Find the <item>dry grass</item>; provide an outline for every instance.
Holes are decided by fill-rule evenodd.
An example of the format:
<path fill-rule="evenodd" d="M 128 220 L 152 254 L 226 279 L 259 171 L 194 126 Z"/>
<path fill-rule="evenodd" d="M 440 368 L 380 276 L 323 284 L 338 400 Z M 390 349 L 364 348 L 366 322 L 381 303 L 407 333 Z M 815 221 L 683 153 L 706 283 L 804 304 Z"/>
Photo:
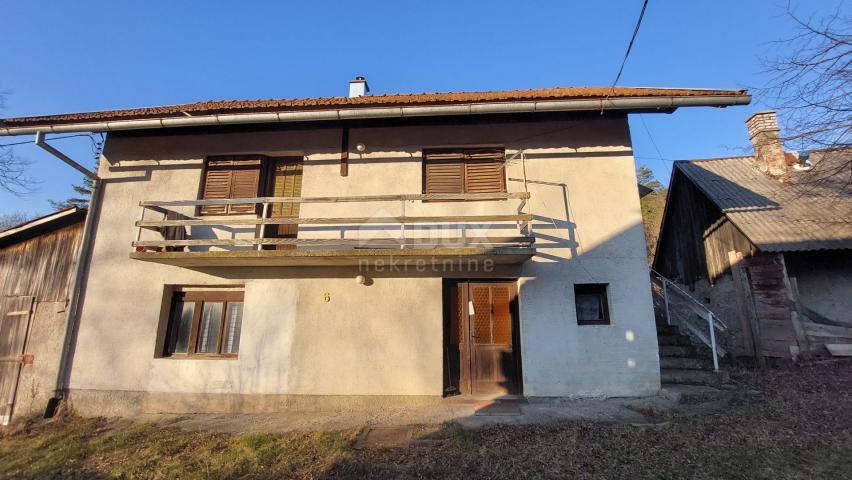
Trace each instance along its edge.
<path fill-rule="evenodd" d="M 852 362 L 811 366 L 789 371 L 741 372 L 735 375 L 741 386 L 733 405 L 721 414 L 691 417 L 671 415 L 660 429 L 585 422 L 572 422 L 535 426 L 490 426 L 473 433 L 453 424 L 437 431 L 429 427 L 420 432 L 433 441 L 405 450 L 355 451 L 350 446 L 358 432 L 229 435 L 187 432 L 137 423 L 67 417 L 47 424 L 22 426 L 0 436 L 0 478 L 413 478 L 724 478 L 729 479 L 852 478 Z"/>

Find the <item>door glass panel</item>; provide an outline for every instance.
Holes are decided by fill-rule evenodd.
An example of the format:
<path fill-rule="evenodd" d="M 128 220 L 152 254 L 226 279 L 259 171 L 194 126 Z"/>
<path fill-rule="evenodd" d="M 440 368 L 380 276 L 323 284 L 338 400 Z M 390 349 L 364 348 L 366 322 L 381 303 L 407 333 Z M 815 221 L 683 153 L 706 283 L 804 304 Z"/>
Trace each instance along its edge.
<path fill-rule="evenodd" d="M 229 354 L 238 354 L 241 329 L 243 306 L 243 302 L 228 302 L 227 307 L 226 323 L 222 348 L 222 353 Z"/>
<path fill-rule="evenodd" d="M 510 294 L 509 287 L 505 286 L 493 286 L 492 290 L 493 330 L 493 343 L 501 345 L 512 345 L 512 320 L 510 310 Z"/>
<path fill-rule="evenodd" d="M 192 321 L 194 314 L 195 302 L 176 302 L 172 316 L 169 342 L 167 352 L 170 353 L 187 353 L 188 349 L 191 330 Z"/>
<path fill-rule="evenodd" d="M 217 353 L 218 347 L 218 342 L 223 310 L 223 302 L 205 302 L 203 305 L 201 322 L 198 335 L 199 336 L 197 353 Z"/>
<path fill-rule="evenodd" d="M 471 286 L 470 290 L 471 294 L 471 301 L 473 305 L 472 324 L 472 343 L 479 344 L 491 344 L 491 310 L 489 288 L 488 286 Z"/>

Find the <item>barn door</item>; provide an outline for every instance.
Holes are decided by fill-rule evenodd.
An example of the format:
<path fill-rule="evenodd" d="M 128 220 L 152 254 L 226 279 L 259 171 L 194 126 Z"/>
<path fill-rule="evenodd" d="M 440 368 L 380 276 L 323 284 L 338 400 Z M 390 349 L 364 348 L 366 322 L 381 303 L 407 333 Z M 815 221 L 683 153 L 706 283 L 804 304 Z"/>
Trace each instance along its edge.
<path fill-rule="evenodd" d="M 276 197 L 301 197 L 301 192 L 303 169 L 303 165 L 301 157 L 270 158 L 269 177 L 266 195 Z M 283 224 L 281 225 L 267 225 L 266 238 L 297 238 L 298 224 Z M 297 203 L 273 204 L 270 210 L 269 218 L 298 218 L 300 205 Z M 294 245 L 279 245 L 272 248 L 282 249 L 294 248 Z"/>
<path fill-rule="evenodd" d="M 28 329 L 33 301 L 33 297 L 1 297 L 0 302 L 0 424 L 7 425 L 11 420 L 20 371 L 23 363 Z"/>
<path fill-rule="evenodd" d="M 458 282 L 457 293 L 451 297 L 457 302 L 452 309 L 457 322 L 460 359 L 459 386 L 461 393 L 478 394 L 520 394 L 519 370 L 519 356 L 517 348 L 516 288 L 514 282 Z"/>

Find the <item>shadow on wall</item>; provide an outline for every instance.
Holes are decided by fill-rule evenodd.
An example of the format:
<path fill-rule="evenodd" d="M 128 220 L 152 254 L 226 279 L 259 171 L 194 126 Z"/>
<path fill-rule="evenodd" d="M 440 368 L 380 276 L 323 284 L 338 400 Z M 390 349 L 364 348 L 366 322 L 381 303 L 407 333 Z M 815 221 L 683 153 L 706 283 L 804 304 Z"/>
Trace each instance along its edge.
<path fill-rule="evenodd" d="M 590 396 L 611 394 L 623 380 L 623 391 L 654 388 L 646 366 L 656 355 L 650 288 L 645 271 L 641 224 L 634 224 L 588 251 L 560 237 L 577 234 L 574 221 L 543 218 L 543 222 L 552 227 L 545 233 L 535 233 L 548 252 L 521 265 L 494 265 L 492 269 L 472 268 L 468 265 L 440 265 L 420 271 L 413 267 L 390 269 L 339 267 L 195 268 L 200 272 L 230 281 L 297 279 L 348 279 L 330 288 L 360 289 L 337 308 L 332 318 L 323 318 L 320 309 L 317 316 L 291 325 L 298 304 L 289 303 L 290 296 L 283 294 L 269 302 L 280 302 L 277 315 L 282 321 L 251 323 L 251 308 L 247 307 L 244 328 L 265 329 L 251 336 L 267 340 L 254 351 L 241 348 L 239 368 L 229 369 L 225 380 L 221 368 L 192 368 L 193 384 L 206 391 L 236 392 L 269 391 L 288 393 L 298 389 L 302 378 L 333 378 L 336 372 L 317 370 L 309 363 L 294 361 L 305 355 L 306 349 L 325 348 L 317 344 L 315 334 L 304 329 L 339 321 L 341 307 L 350 319 L 370 318 L 389 301 L 400 307 L 392 310 L 405 317 L 363 323 L 327 354 L 336 356 L 345 364 L 358 364 L 368 357 L 393 359 L 400 355 L 418 355 L 419 349 L 410 342 L 398 343 L 398 339 L 428 338 L 433 332 L 432 321 L 419 321 L 418 312 L 428 312 L 430 302 L 441 302 L 440 292 L 433 298 L 417 295 L 378 299 L 370 292 L 381 280 L 418 278 L 495 279 L 523 278 L 521 302 L 529 301 L 539 305 L 537 315 L 521 325 L 537 338 L 559 338 L 551 344 L 531 346 L 523 356 L 532 360 L 523 367 L 537 383 L 544 381 L 535 369 L 558 365 L 570 371 L 568 381 L 585 368 L 585 362 L 607 352 L 606 373 L 616 373 L 596 390 L 593 386 L 595 379 L 587 379 L 578 395 Z M 612 323 L 604 326 L 577 326 L 573 298 L 573 283 L 610 283 L 609 299 Z M 643 308 L 642 295 L 647 295 L 648 315 L 631 316 L 633 308 Z M 197 400 L 187 396 L 186 401 L 176 400 L 175 408 L 190 409 Z M 272 350 L 276 358 L 295 359 L 290 364 L 269 364 Z M 373 376 L 380 373 L 364 367 L 356 376 Z M 356 287 L 355 277 L 361 273 L 370 281 Z M 635 258 L 623 252 L 624 245 L 635 247 Z M 554 224 L 571 230 L 552 234 Z M 633 323 L 636 317 L 647 317 L 647 325 Z M 358 378 L 340 379 L 358 384 Z M 240 399 L 233 399 L 234 408 L 239 408 Z M 282 335 L 281 329 L 292 329 L 288 335 Z M 332 297 L 341 298 L 335 291 L 331 289 Z M 337 332 L 342 335 L 348 330 L 342 328 Z M 168 379 L 162 379 L 163 386 L 170 383 Z M 613 348 L 621 342 L 625 348 Z M 594 338 L 605 343 L 596 344 Z"/>
<path fill-rule="evenodd" d="M 749 257 L 754 250 L 750 243 L 725 215 L 723 208 L 727 212 L 778 210 L 781 206 L 775 201 L 699 166 L 701 162 L 691 163 L 679 162 L 674 170 L 653 266 L 659 272 L 668 278 L 692 285 L 701 278 L 713 282 L 717 277 L 729 274 L 731 266 L 726 255 L 730 251 L 738 251 Z M 721 206 L 716 205 L 710 198 L 716 199 Z M 763 175 L 755 170 L 754 175 Z M 701 184 L 700 189 L 694 181 Z"/>

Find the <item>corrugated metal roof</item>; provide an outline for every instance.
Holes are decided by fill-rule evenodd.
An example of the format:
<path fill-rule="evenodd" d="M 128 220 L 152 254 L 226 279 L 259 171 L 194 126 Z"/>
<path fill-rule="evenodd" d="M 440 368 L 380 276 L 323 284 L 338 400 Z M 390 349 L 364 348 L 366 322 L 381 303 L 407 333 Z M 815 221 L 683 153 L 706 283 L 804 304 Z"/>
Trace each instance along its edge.
<path fill-rule="evenodd" d="M 593 98 L 674 97 L 705 96 L 749 96 L 745 90 L 693 89 L 637 87 L 562 87 L 535 89 L 477 92 L 420 93 L 370 95 L 352 98 L 346 97 L 328 97 L 289 99 L 222 100 L 140 108 L 0 119 L 0 125 L 12 127 L 108 120 L 112 121 L 172 116 L 191 116 L 199 114 L 219 114 L 316 110 L 343 108 L 355 108 L 451 105 L 461 103 L 494 102 L 517 102 L 537 100 L 565 100 Z"/>
<path fill-rule="evenodd" d="M 809 172 L 800 172 L 790 168 L 788 176 L 782 181 L 768 176 L 757 169 L 753 157 L 740 157 L 676 162 L 675 166 L 709 197 L 759 250 L 774 252 L 837 249 L 852 249 L 852 166 L 852 150 L 814 152 L 810 158 L 815 167 Z"/>

